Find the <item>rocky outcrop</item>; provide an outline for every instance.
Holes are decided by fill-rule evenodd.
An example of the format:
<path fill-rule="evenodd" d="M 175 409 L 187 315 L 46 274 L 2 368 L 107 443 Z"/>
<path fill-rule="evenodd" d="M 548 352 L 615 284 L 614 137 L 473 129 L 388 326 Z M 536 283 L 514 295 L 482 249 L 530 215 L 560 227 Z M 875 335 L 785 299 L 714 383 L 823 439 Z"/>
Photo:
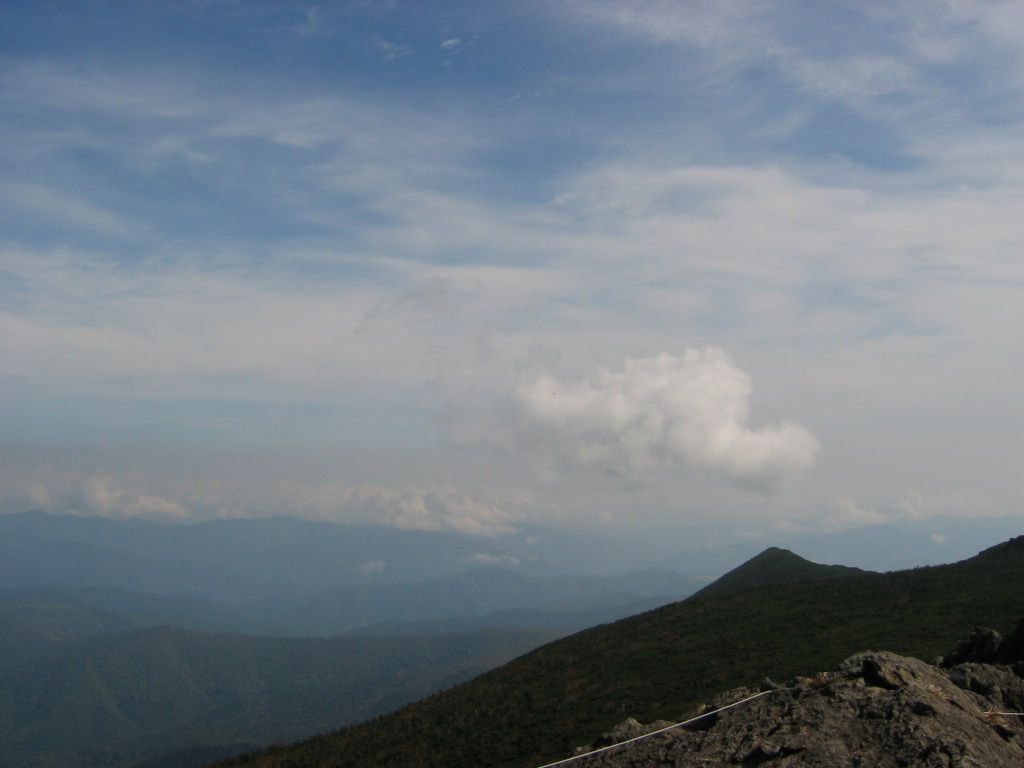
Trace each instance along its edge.
<path fill-rule="evenodd" d="M 960 642 L 955 650 L 937 663 L 946 669 L 965 662 L 976 662 L 1005 665 L 1014 665 L 1020 675 L 1024 675 L 1024 668 L 1015 665 L 1024 664 L 1024 617 L 1019 622 L 1013 634 L 1004 638 L 995 630 L 977 626 L 968 639 Z"/>
<path fill-rule="evenodd" d="M 779 685 L 766 681 L 761 687 L 767 694 L 741 705 L 681 727 L 569 763 L 574 768 L 688 768 L 722 766 L 797 768 L 1018 768 L 1024 767 L 1024 717 L 1000 713 L 1024 712 L 1024 663 L 1019 654 L 1024 636 L 1024 620 L 1013 635 L 1005 640 L 993 632 L 980 630 L 939 666 L 885 652 L 869 652 L 852 656 L 833 671 Z M 644 726 L 629 720 L 592 747 L 580 749 L 582 753 L 664 727 L 667 722 Z M 704 707 L 705 713 L 758 693 L 758 689 L 737 689 L 721 696 Z"/>

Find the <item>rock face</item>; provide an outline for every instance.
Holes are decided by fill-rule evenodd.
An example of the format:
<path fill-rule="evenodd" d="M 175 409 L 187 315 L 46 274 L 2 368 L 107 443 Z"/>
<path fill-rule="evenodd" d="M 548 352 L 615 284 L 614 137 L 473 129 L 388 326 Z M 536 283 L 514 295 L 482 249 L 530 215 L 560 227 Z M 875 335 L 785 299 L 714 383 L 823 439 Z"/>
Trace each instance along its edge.
<path fill-rule="evenodd" d="M 978 630 L 939 666 L 885 652 L 862 653 L 845 660 L 835 671 L 778 685 L 766 680 L 762 687 L 766 695 L 682 727 L 568 763 L 573 768 L 711 768 L 715 766 L 772 766 L 783 768 L 1020 768 L 1024 765 L 1024 717 L 995 713 L 1024 712 L 1024 662 L 1020 655 L 1024 633 L 1024 619 L 1013 636 L 1003 639 L 990 630 Z M 643 726 L 631 719 L 594 745 L 577 751 L 582 753 L 665 727 L 668 722 Z M 737 689 L 715 699 L 702 710 L 710 711 L 758 693 L 758 689 Z"/>

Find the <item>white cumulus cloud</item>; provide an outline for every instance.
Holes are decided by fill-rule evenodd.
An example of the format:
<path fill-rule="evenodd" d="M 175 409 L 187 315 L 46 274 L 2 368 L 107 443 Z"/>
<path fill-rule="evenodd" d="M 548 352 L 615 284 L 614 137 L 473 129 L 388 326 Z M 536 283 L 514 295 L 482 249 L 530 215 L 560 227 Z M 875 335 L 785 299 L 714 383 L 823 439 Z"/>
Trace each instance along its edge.
<path fill-rule="evenodd" d="M 712 347 L 688 350 L 681 356 L 666 354 L 626 360 L 621 370 L 603 369 L 583 378 L 565 380 L 545 371 L 516 388 L 501 424 L 479 425 L 455 436 L 488 441 L 514 451 L 570 467 L 609 473 L 632 479 L 648 478 L 689 466 L 715 471 L 742 485 L 767 486 L 812 466 L 819 451 L 818 441 L 806 428 L 788 421 L 755 429 L 748 426 L 752 381 L 721 349 Z"/>

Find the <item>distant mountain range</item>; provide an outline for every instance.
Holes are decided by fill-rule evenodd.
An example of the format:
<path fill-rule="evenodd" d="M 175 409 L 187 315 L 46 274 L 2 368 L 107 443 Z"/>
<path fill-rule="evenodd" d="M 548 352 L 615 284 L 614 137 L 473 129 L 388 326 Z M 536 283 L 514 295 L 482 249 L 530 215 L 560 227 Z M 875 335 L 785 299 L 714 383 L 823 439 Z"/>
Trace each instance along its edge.
<path fill-rule="evenodd" d="M 559 572 L 525 553 L 513 554 L 490 539 L 363 526 L 342 526 L 283 518 L 220 521 L 191 525 L 164 525 L 138 520 L 114 520 L 30 513 L 0 516 L 0 599 L 25 599 L 109 610 L 128 615 L 123 626 L 137 628 L 167 624 L 203 631 L 259 633 L 281 636 L 330 636 L 380 627 L 399 634 L 461 630 L 508 624 L 567 632 L 684 597 L 704 585 L 704 581 L 670 570 L 647 570 L 612 577 Z"/>
<path fill-rule="evenodd" d="M 124 767 L 148 759 L 148 768 L 185 768 L 273 741 L 286 741 L 382 714 L 417 698 L 459 683 L 557 637 L 586 630 L 552 648 L 569 648 L 569 656 L 521 675 L 540 675 L 557 689 L 565 706 L 578 700 L 587 714 L 592 693 L 645 715 L 686 697 L 658 691 L 646 674 L 614 683 L 621 659 L 612 651 L 617 628 L 658 616 L 677 616 L 628 641 L 651 675 L 682 675 L 689 692 L 737 679 L 741 660 L 753 671 L 759 652 L 774 645 L 737 646 L 736 657 L 723 660 L 712 655 L 712 676 L 696 674 L 679 649 L 692 648 L 693 654 L 719 653 L 744 622 L 732 613 L 742 606 L 750 612 L 742 632 L 764 632 L 765 625 L 785 636 L 803 622 L 805 636 L 846 639 L 834 603 L 845 600 L 843 591 L 814 593 L 809 584 L 841 584 L 850 586 L 854 616 L 871 616 L 876 610 L 861 593 L 878 576 L 849 567 L 816 564 L 777 547 L 750 553 L 747 545 L 696 549 L 659 561 L 642 543 L 576 536 L 536 527 L 506 537 L 485 538 L 282 519 L 216 521 L 189 525 L 74 517 L 37 512 L 0 516 L 0 765 L 13 768 Z M 613 720 L 599 708 L 582 717 L 575 711 L 550 710 L 549 691 L 519 694 L 519 681 L 507 688 L 513 707 L 527 706 L 526 727 L 547 710 L 567 730 L 544 732 L 535 754 L 554 754 L 571 739 L 586 744 L 594 730 L 583 726 Z M 648 566 L 617 575 L 586 566 L 600 560 L 607 569 L 616 558 Z M 608 667 L 594 668 L 576 644 L 597 637 L 595 658 L 611 658 Z M 780 598 L 817 602 L 818 612 L 790 616 Z M 926 534 L 930 546 L 954 552 L 959 546 L 943 534 Z M 853 555 L 888 531 L 861 533 Z M 949 614 L 950 637 L 963 632 L 952 620 L 976 614 L 963 610 Z M 398 746 L 393 765 L 416 764 Z M 815 659 L 800 640 L 793 658 Z M 915 592 L 896 597 L 914 608 L 919 602 Z M 759 607 L 736 595 L 761 594 Z M 374 738 L 357 728 L 352 743 Z M 681 665 L 676 673 L 661 665 L 666 658 Z M 533 696 L 539 708 L 522 704 L 522 696 Z M 780 663 L 769 653 L 763 669 Z M 653 697 L 640 708 L 642 691 Z M 471 705 L 483 713 L 493 704 Z"/>
<path fill-rule="evenodd" d="M 533 577 L 512 570 L 495 568 L 476 568 L 451 577 L 410 584 L 381 583 L 343 586 L 331 591 L 269 599 L 249 606 L 249 612 L 293 635 L 331 635 L 360 630 L 362 635 L 372 628 L 388 627 L 391 632 L 409 633 L 410 629 L 401 630 L 402 623 L 415 627 L 433 626 L 433 631 L 450 631 L 466 619 L 485 620 L 492 627 L 511 611 L 532 610 L 557 622 L 556 617 L 595 613 L 618 618 L 635 613 L 645 605 L 659 605 L 690 594 L 700 585 L 697 581 L 671 571 L 650 571 L 627 574 L 620 577 L 598 577 L 567 574 L 555 577 Z"/>
<path fill-rule="evenodd" d="M 364 720 L 472 677 L 552 638 L 552 633 L 494 629 L 458 635 L 308 639 L 196 633 L 169 626 L 52 640 L 41 632 L 83 626 L 83 616 L 60 606 L 47 613 L 27 611 L 15 615 L 9 605 L 0 604 L 0 764 L 8 768 L 37 768 L 121 766 L 199 745 L 237 752 Z"/>
<path fill-rule="evenodd" d="M 476 567 L 501 567 L 540 577 L 570 573 L 611 576 L 650 569 L 674 571 L 707 583 L 770 546 L 781 546 L 817 563 L 835 563 L 880 571 L 958 561 L 996 542 L 1024 533 L 1024 522 L 1018 517 L 959 520 L 931 518 L 899 525 L 878 525 L 830 534 L 751 537 L 747 542 L 712 545 L 681 532 L 663 531 L 603 537 L 526 524 L 514 533 L 490 537 L 367 526 L 343 525 L 282 517 L 171 524 L 132 519 L 112 519 L 31 512 L 0 515 L 0 587 L 32 586 L 39 584 L 113 586 L 140 592 L 194 592 L 228 604 L 244 604 L 275 592 L 283 594 L 329 590 L 343 584 L 406 583 L 446 578 Z"/>
<path fill-rule="evenodd" d="M 113 767 L 151 758 L 173 768 L 363 720 L 471 677 L 558 636 L 666 603 L 701 586 L 692 579 L 670 571 L 648 571 L 615 576 L 557 574 L 533 561 L 538 574 L 515 569 L 519 559 L 484 539 L 366 527 L 352 528 L 284 519 L 181 525 L 29 513 L 0 516 L 0 764 L 6 768 Z M 402 582 L 392 580 L 401 574 L 431 578 Z"/>
<path fill-rule="evenodd" d="M 750 585 L 734 591 L 717 590 L 604 626 L 592 628 L 547 645 L 460 686 L 376 720 L 289 746 L 220 764 L 237 768 L 255 767 L 380 768 L 407 766 L 458 768 L 535 766 L 570 756 L 577 745 L 588 744 L 629 715 L 646 722 L 662 719 L 677 723 L 681 715 L 728 688 L 753 685 L 766 676 L 779 680 L 829 669 L 848 656 L 866 649 L 883 649 L 927 660 L 947 651 L 976 624 L 1009 632 L 1024 613 L 1024 537 L 1017 537 L 960 563 L 888 573 L 831 573 L 829 578 L 792 582 L 786 563 L 804 574 L 816 570 L 786 553 L 770 552 L 725 576 L 727 583 Z M 768 563 L 774 584 L 754 586 Z"/>
<path fill-rule="evenodd" d="M 371 526 L 344 526 L 279 517 L 275 518 L 213 521 L 196 524 L 161 524 L 135 519 L 112 519 L 46 514 L 38 511 L 0 516 L 0 586 L 16 587 L 49 584 L 64 586 L 109 586 L 144 592 L 200 594 L 231 605 L 241 605 L 270 596 L 332 589 L 341 584 L 419 581 L 453 575 L 481 565 L 514 564 L 519 560 L 489 539 Z"/>

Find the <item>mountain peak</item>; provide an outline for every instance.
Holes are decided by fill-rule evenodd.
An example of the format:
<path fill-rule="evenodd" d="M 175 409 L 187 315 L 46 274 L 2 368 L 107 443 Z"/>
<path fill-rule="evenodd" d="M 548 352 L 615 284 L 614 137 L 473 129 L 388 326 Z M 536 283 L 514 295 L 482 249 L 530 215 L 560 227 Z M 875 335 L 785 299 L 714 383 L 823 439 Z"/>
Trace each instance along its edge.
<path fill-rule="evenodd" d="M 788 550 L 774 546 L 766 549 L 698 592 L 694 596 L 703 596 L 716 595 L 741 589 L 799 581 L 844 578 L 864 573 L 861 569 L 838 565 L 824 565 L 812 562 Z"/>

